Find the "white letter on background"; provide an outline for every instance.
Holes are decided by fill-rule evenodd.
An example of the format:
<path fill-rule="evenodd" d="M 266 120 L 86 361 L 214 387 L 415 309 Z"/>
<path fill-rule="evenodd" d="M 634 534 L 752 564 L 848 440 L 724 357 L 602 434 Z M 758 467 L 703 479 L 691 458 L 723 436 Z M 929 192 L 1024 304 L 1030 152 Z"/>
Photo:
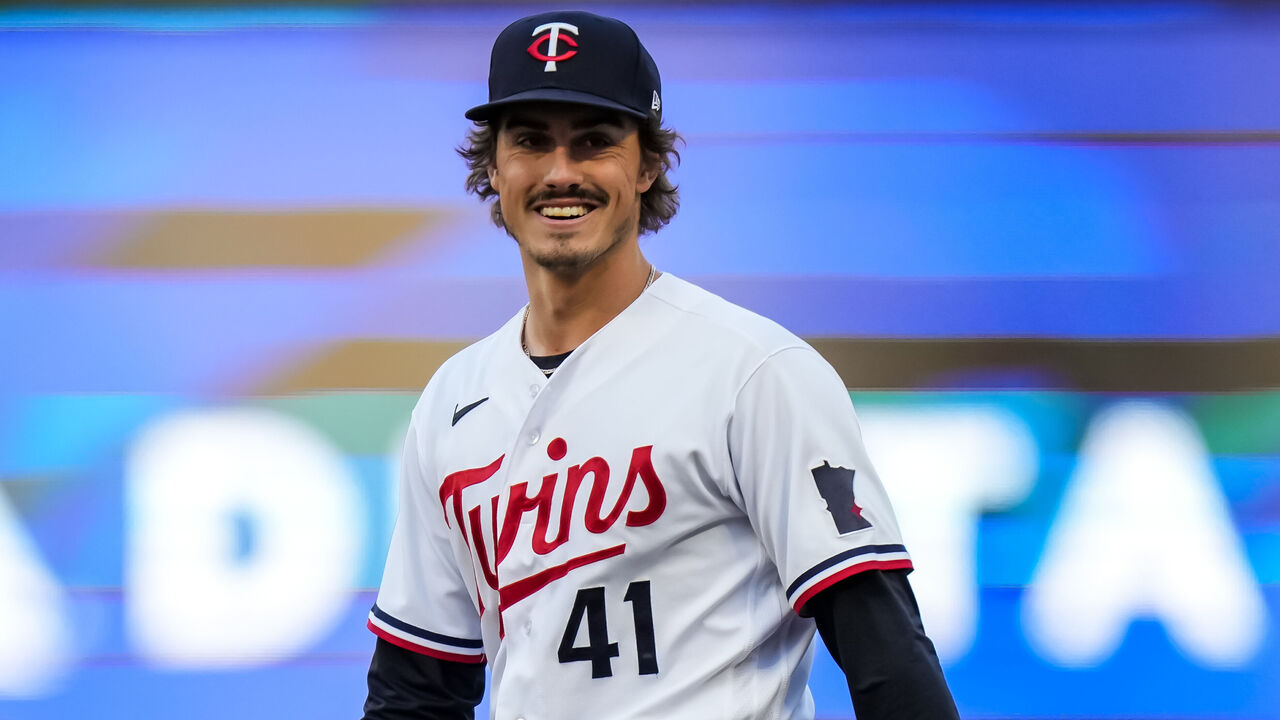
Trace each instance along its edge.
<path fill-rule="evenodd" d="M 1175 408 L 1151 402 L 1125 401 L 1100 412 L 1092 422 L 1080 450 L 1078 468 L 1069 485 L 1022 609 L 1028 639 L 1043 657 L 1067 666 L 1092 667 L 1107 659 L 1120 644 L 1131 621 L 1142 616 L 1160 620 L 1181 651 L 1209 666 L 1228 667 L 1246 663 L 1257 651 L 1265 632 L 1265 608 L 1194 421 Z"/>
<path fill-rule="evenodd" d="M 977 528 L 981 512 L 1009 508 L 1025 498 L 1033 487 L 1038 470 L 1037 446 L 1024 420 L 999 407 L 959 406 L 922 409 L 873 408 L 860 412 L 868 453 L 893 502 L 905 543 L 916 567 L 910 579 L 917 596 L 924 625 L 944 664 L 956 661 L 968 651 L 975 637 L 978 612 L 978 591 L 975 562 Z"/>
<path fill-rule="evenodd" d="M 158 663 L 183 667 L 209 667 L 263 664 L 296 654 L 324 636 L 347 603 L 357 572 L 363 537 L 363 503 L 341 459 L 328 442 L 305 425 L 274 412 L 245 409 L 183 412 L 160 420 L 142 432 L 131 449 L 126 468 L 128 541 L 126 569 L 129 629 L 141 654 Z"/>
<path fill-rule="evenodd" d="M 22 529 L 4 494 L 0 492 L 0 696 L 37 697 L 51 691 L 70 664 L 70 634 L 65 614 L 67 610 L 63 590 L 39 559 L 36 549 Z"/>

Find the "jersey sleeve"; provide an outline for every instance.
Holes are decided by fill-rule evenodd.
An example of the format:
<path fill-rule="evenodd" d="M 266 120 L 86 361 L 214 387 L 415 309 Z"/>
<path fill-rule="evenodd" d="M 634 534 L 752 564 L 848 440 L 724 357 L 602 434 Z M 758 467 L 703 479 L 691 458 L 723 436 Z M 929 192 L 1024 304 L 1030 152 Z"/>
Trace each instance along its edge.
<path fill-rule="evenodd" d="M 887 495 L 868 458 L 849 393 L 833 368 L 813 348 L 798 346 L 778 351 L 764 360 L 740 389 L 729 427 L 729 445 L 737 486 L 746 512 L 765 549 L 777 567 L 789 603 L 798 613 L 813 595 L 847 577 L 869 569 L 912 569 Z"/>
<path fill-rule="evenodd" d="M 444 509 L 432 491 L 431 476 L 422 459 L 425 454 L 416 420 L 411 423 L 405 444 L 399 480 L 399 514 L 392 537 L 380 591 L 366 621 L 369 629 L 384 640 L 406 649 L 445 660 L 472 663 L 485 662 L 479 616 L 468 589 L 467 579 L 455 556 L 444 518 Z"/>

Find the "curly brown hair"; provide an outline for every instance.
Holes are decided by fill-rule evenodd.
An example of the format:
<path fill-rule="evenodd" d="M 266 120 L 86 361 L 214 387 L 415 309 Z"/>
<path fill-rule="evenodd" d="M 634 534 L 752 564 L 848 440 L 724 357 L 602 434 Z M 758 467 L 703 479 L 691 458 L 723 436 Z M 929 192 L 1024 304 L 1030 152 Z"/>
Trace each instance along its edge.
<path fill-rule="evenodd" d="M 678 187 L 669 180 L 667 173 L 679 165 L 680 157 L 676 144 L 685 142 L 676 131 L 661 126 L 659 121 L 651 117 L 638 123 L 638 134 L 641 150 L 649 160 L 658 164 L 660 171 L 650 188 L 642 194 L 639 221 L 639 231 L 641 235 L 659 230 L 673 218 L 679 207 Z M 495 122 L 476 121 L 468 132 L 464 143 L 456 149 L 468 165 L 469 173 L 465 181 L 466 190 L 484 201 L 492 200 L 490 207 L 491 220 L 500 228 L 505 228 L 500 203 L 496 201 L 497 192 L 490 183 L 488 171 L 496 159 L 498 133 L 501 120 L 500 116 Z"/>

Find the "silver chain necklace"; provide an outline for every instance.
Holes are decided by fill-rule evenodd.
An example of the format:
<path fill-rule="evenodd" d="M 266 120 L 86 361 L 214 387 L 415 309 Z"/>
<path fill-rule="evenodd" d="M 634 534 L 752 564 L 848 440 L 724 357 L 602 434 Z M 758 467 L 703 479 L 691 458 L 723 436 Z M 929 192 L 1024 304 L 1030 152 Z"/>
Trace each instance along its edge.
<path fill-rule="evenodd" d="M 527 304 L 523 314 L 520 337 L 522 350 L 527 357 L 532 358 L 525 337 L 527 325 L 527 320 L 529 312 L 529 307 Z M 657 274 L 656 267 L 651 263 L 649 272 L 643 291 L 648 289 L 652 285 L 656 278 Z M 554 371 L 543 370 L 544 374 L 548 376 Z"/>

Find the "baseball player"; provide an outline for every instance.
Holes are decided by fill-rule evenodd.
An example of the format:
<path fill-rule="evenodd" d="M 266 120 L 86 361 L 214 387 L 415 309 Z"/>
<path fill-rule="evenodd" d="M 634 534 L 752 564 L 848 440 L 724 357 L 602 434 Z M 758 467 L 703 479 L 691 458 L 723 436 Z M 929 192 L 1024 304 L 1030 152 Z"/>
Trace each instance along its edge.
<path fill-rule="evenodd" d="M 955 708 L 906 579 L 911 564 L 887 497 L 866 455 L 848 393 L 834 370 L 807 344 L 777 325 L 656 268 L 643 257 L 637 237 L 665 226 L 677 209 L 676 189 L 668 179 L 676 134 L 663 126 L 659 70 L 630 27 L 616 20 L 581 12 L 553 12 L 518 20 L 499 34 L 492 51 L 488 102 L 465 113 L 476 123 L 461 151 L 473 169 L 467 187 L 492 204 L 493 218 L 516 240 L 531 301 L 493 334 L 449 359 L 432 378 L 412 414 L 401 473 L 401 505 L 381 587 L 367 624 L 378 637 L 370 669 L 365 718 L 471 718 L 483 694 L 485 663 L 492 672 L 491 717 L 503 720 L 563 720 L 575 718 L 813 718 L 814 707 L 807 685 L 816 628 L 846 674 L 858 718 L 956 718 Z"/>

